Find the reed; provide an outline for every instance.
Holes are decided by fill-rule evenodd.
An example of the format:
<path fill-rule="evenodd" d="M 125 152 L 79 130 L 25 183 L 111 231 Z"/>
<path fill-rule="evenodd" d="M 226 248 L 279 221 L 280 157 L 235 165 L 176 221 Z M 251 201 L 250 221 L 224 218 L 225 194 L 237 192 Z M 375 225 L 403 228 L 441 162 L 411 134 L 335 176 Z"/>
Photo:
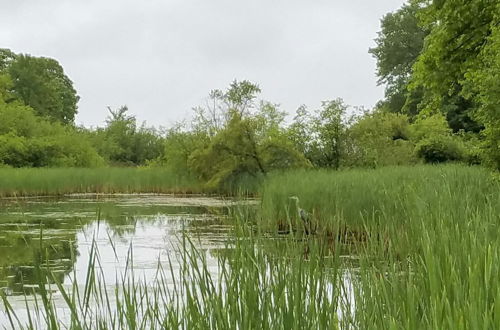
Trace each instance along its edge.
<path fill-rule="evenodd" d="M 340 225 L 353 230 L 410 228 L 412 219 L 426 219 L 436 214 L 452 219 L 456 222 L 468 221 L 471 211 L 476 208 L 481 208 L 488 203 L 498 205 L 499 182 L 493 180 L 491 173 L 486 169 L 478 167 L 468 167 L 456 165 L 441 166 L 390 167 L 373 170 L 350 170 L 346 171 L 308 170 L 290 171 L 273 175 L 262 186 L 260 192 L 262 200 L 259 222 L 262 227 L 273 230 L 279 227 L 287 227 L 291 221 L 299 230 L 300 224 L 297 218 L 295 202 L 288 197 L 297 196 L 300 201 L 300 207 L 309 213 L 313 225 L 320 231 L 338 231 Z"/>
<path fill-rule="evenodd" d="M 84 168 L 23 168 L 19 169 L 7 168 L 0 168 L 0 197 L 6 197 L 60 195 L 76 193 L 198 193 L 202 191 L 201 184 L 191 177 L 180 176 L 168 169 L 154 168 L 94 168 L 90 169 Z"/>
<path fill-rule="evenodd" d="M 350 322 L 351 306 L 342 293 L 348 291 L 343 280 L 338 257 L 323 258 L 325 251 L 315 242 L 292 240 L 277 242 L 266 241 L 267 248 L 262 248 L 263 239 L 254 235 L 251 228 L 241 225 L 235 233 L 234 240 L 217 253 L 218 271 L 210 270 L 206 258 L 208 252 L 196 248 L 192 241 L 185 235 L 180 237 L 172 258 L 178 258 L 179 267 L 174 267 L 172 262 L 159 263 L 155 282 L 146 283 L 136 276 L 133 264 L 133 249 L 131 247 L 126 272 L 119 276 L 119 282 L 115 290 L 110 292 L 102 274 L 98 250 L 93 244 L 84 287 L 72 282 L 63 284 L 44 264 L 37 266 L 39 277 L 38 294 L 25 315 L 20 315 L 10 306 L 8 297 L 3 297 L 4 307 L 13 328 L 88 329 L 268 329 L 333 329 Z M 277 257 L 274 252 L 278 247 L 286 250 L 291 258 Z M 57 303 L 52 290 L 57 289 L 62 297 L 62 302 Z M 306 246 L 310 254 L 308 258 L 295 258 L 302 255 Z"/>
<path fill-rule="evenodd" d="M 346 172 L 312 171 L 289 172 L 277 175 L 264 185 L 260 218 L 263 228 L 278 228 L 281 222 L 300 230 L 299 223 L 288 196 L 297 195 L 304 209 L 309 210 L 319 229 L 317 235 L 337 237 L 350 247 L 350 254 L 356 256 L 359 262 L 353 284 L 356 304 L 354 322 L 357 328 L 386 329 L 494 329 L 500 327 L 500 286 L 497 280 L 500 276 L 500 185 L 487 170 L 478 167 L 442 166 L 400 167 L 375 170 L 358 170 Z M 350 232 L 363 233 L 350 240 L 335 234 Z"/>
<path fill-rule="evenodd" d="M 99 252 L 94 247 L 85 285 L 82 289 L 74 283 L 63 284 L 46 268 L 40 267 L 40 279 L 37 314 L 28 318 L 27 328 L 35 328 L 34 319 L 43 327 L 64 328 L 50 290 L 43 290 L 49 285 L 56 286 L 62 294 L 66 310 L 70 316 L 65 325 L 73 329 L 156 328 L 215 329 L 336 329 L 499 329 L 500 322 L 500 184 L 483 168 L 448 165 L 438 166 L 404 167 L 340 172 L 320 171 L 296 171 L 272 175 L 262 188 L 262 203 L 257 215 L 244 209 L 236 210 L 232 215 L 235 222 L 234 232 L 225 249 L 214 252 L 218 262 L 218 271 L 211 270 L 207 262 L 208 251 L 197 249 L 188 236 L 181 236 L 173 257 L 179 258 L 181 267 L 175 268 L 171 262 L 159 263 L 157 280 L 153 283 L 140 282 L 134 275 L 132 252 L 127 270 L 113 294 L 108 291 L 99 266 Z M 314 235 L 307 235 L 299 230 L 289 196 L 298 195 L 303 208 L 309 210 L 319 229 Z M 21 325 L 7 297 L 2 297 L 13 328 Z M 291 229 L 288 234 L 269 240 L 269 230 L 276 230 L 281 223 Z M 337 234 L 339 228 L 365 233 L 350 240 Z"/>

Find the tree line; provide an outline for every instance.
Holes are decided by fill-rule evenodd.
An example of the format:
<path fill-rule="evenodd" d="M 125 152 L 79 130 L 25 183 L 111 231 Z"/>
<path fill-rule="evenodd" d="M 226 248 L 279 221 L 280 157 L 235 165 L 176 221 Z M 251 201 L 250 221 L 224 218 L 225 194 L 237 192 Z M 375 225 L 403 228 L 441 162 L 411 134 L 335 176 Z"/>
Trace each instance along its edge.
<path fill-rule="evenodd" d="M 260 98 L 260 86 L 248 81 L 234 81 L 225 89 L 211 90 L 205 105 L 194 108 L 192 120 L 180 123 L 168 129 L 158 129 L 139 124 L 125 106 L 109 110 L 106 126 L 101 128 L 76 127 L 74 122 L 79 96 L 57 60 L 14 53 L 6 49 L 0 49 L 0 166 L 23 167 L 63 166 L 80 167 L 111 166 L 166 166 L 179 173 L 198 177 L 209 187 L 216 188 L 243 180 L 260 178 L 275 170 L 300 167 L 325 167 L 333 169 L 455 161 L 471 164 L 486 164 L 500 170 L 500 4 L 491 0 L 472 0 L 467 2 L 456 0 L 416 0 L 408 3 L 398 10 L 383 17 L 375 47 L 368 51 L 376 58 L 379 83 L 386 86 L 385 97 L 371 111 L 351 107 L 338 98 L 322 102 L 319 109 L 298 108 L 291 121 L 279 105 Z"/>

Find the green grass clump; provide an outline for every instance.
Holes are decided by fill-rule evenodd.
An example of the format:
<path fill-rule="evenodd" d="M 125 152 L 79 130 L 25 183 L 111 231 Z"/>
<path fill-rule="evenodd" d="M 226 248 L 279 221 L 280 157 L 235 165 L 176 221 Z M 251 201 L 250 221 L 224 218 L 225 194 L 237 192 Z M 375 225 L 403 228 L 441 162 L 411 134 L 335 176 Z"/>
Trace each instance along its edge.
<path fill-rule="evenodd" d="M 7 168 L 0 168 L 0 197 L 60 195 L 76 193 L 201 193 L 201 184 L 192 178 L 178 175 L 168 169 L 154 168 L 95 168 L 91 169 L 81 168 L 23 168 L 19 169 Z"/>
<path fill-rule="evenodd" d="M 407 228 L 416 220 L 423 220 L 437 214 L 441 217 L 446 217 L 456 222 L 468 221 L 470 215 L 476 208 L 484 206 L 486 202 L 498 204 L 499 183 L 492 180 L 491 174 L 485 168 L 454 165 L 441 166 L 390 167 L 373 170 L 351 170 L 347 171 L 309 170 L 292 171 L 276 174 L 266 181 L 261 189 L 262 202 L 260 224 L 269 229 L 287 226 L 291 220 L 296 220 L 297 214 L 294 202 L 288 197 L 297 196 L 300 200 L 300 206 L 310 214 L 312 223 L 320 230 L 335 231 L 342 225 L 353 230 L 363 230 L 367 228 Z"/>
<path fill-rule="evenodd" d="M 319 236 L 353 231 L 364 234 L 349 241 L 350 251 L 359 261 L 354 286 L 356 305 L 354 323 L 360 329 L 500 329 L 500 185 L 487 170 L 478 167 L 442 166 L 399 167 L 374 170 L 358 170 L 343 172 L 317 171 L 303 171 L 283 173 L 272 178 L 264 187 L 260 222 L 266 228 L 275 228 L 282 223 L 298 226 L 293 218 L 296 212 L 288 197 L 297 194 L 303 208 L 311 212 L 311 221 L 317 222 Z"/>

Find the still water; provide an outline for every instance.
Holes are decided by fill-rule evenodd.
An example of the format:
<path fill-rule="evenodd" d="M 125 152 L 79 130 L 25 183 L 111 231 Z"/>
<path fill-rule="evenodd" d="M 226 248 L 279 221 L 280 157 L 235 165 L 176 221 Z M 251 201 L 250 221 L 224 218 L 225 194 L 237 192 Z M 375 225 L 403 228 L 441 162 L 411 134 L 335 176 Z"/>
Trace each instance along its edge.
<path fill-rule="evenodd" d="M 36 307 L 39 287 L 36 273 L 37 265 L 48 266 L 62 285 L 71 292 L 71 285 L 75 284 L 84 289 L 87 278 L 87 273 L 92 251 L 98 251 L 100 277 L 111 296 L 133 264 L 134 280 L 143 283 L 153 283 L 157 278 L 159 265 L 168 265 L 173 274 L 182 267 L 179 255 L 182 248 L 182 238 L 187 236 L 204 257 L 210 274 L 216 279 L 219 269 L 217 257 L 231 249 L 232 231 L 230 210 L 236 207 L 240 210 L 255 207 L 253 201 L 235 202 L 216 198 L 196 197 L 181 198 L 163 195 L 115 195 L 111 196 L 93 195 L 72 196 L 61 198 L 0 199 L 0 289 L 6 297 L 22 323 L 26 324 L 29 308 L 31 316 Z M 60 321 L 67 325 L 71 314 L 63 297 L 55 285 L 51 285 L 49 289 Z M 350 273 L 341 277 L 349 310 L 354 310 L 354 303 Z M 8 328 L 10 323 L 0 301 L 0 328 Z M 36 328 L 44 328 L 43 317 L 37 320 Z M 333 297 L 332 286 L 326 286 L 324 292 Z M 177 279 L 169 277 L 166 284 L 170 287 Z M 345 312 L 339 309 L 337 313 L 340 319 L 344 318 Z M 273 240 L 282 238 L 268 236 Z"/>
<path fill-rule="evenodd" d="M 199 197 L 181 198 L 170 196 L 147 195 L 129 196 L 105 196 L 83 195 L 56 199 L 46 198 L 37 198 L 18 200 L 0 200 L 0 290 L 7 295 L 15 310 L 22 315 L 25 308 L 26 295 L 30 298 L 37 286 L 35 265 L 42 263 L 49 264 L 51 269 L 63 284 L 72 283 L 75 277 L 78 285 L 84 286 L 86 278 L 92 244 L 96 245 L 105 282 L 112 289 L 125 271 L 128 259 L 133 256 L 134 274 L 142 281 L 149 281 L 154 279 L 159 263 L 172 262 L 175 268 L 176 258 L 171 258 L 178 250 L 182 232 L 187 233 L 198 249 L 206 254 L 208 266 L 211 272 L 217 272 L 217 251 L 226 247 L 230 228 L 227 218 L 228 210 L 235 204 L 227 200 Z M 6 315 L 0 311 L 0 325 L 7 325 Z M 54 289 L 54 299 L 62 299 Z"/>

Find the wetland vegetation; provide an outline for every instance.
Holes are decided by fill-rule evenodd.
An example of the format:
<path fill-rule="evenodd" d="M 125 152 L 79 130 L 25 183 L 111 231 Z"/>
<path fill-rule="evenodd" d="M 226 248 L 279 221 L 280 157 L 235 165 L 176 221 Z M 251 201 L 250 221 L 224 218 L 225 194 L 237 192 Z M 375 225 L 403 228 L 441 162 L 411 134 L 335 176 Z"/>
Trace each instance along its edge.
<path fill-rule="evenodd" d="M 118 193 L 127 194 L 137 193 L 174 194 L 194 194 L 203 192 L 198 181 L 193 178 L 177 174 L 168 169 L 160 168 L 118 168 L 23 168 L 19 169 L 7 168 L 0 168 L 0 197 L 52 196 L 58 196 L 70 194 L 114 194 Z"/>
<path fill-rule="evenodd" d="M 33 199 L 4 201 L 3 222 L 4 259 L 2 266 L 4 307 L 14 328 L 22 324 L 28 327 L 62 327 L 62 322 L 74 329 L 115 328 L 315 328 L 457 328 L 494 328 L 500 324 L 496 312 L 500 290 L 495 279 L 499 273 L 500 239 L 497 229 L 500 211 L 500 184 L 483 167 L 443 166 L 402 167 L 338 172 L 299 171 L 275 175 L 263 184 L 260 204 L 218 202 L 205 199 L 189 202 L 189 198 L 162 196 L 68 197 L 56 200 Z M 288 197 L 293 194 L 297 196 L 317 229 L 307 236 L 294 206 Z"/>
<path fill-rule="evenodd" d="M 192 119 L 167 128 L 147 127 L 130 114 L 128 107 L 110 108 L 105 127 L 77 127 L 74 122 L 79 96 L 58 61 L 0 49 L 0 322 L 4 328 L 95 329 L 272 329 L 500 329 L 500 179 L 500 91 L 498 87 L 500 62 L 500 7 L 496 1 L 412 1 L 382 18 L 382 28 L 370 53 L 377 59 L 377 75 L 386 88 L 386 97 L 370 110 L 348 106 L 340 97 L 324 101 L 317 110 L 301 106 L 292 118 L 278 104 L 261 99 L 261 87 L 247 80 L 235 80 L 225 89 L 212 90 L 203 106 L 195 107 Z"/>

